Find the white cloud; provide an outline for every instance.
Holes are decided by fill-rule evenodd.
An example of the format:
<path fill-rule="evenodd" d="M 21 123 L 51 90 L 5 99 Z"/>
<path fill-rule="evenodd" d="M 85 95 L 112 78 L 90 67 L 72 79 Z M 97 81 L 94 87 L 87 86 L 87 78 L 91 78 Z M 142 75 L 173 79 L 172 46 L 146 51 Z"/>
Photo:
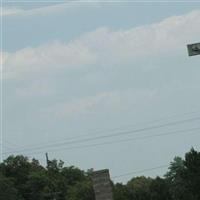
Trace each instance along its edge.
<path fill-rule="evenodd" d="M 76 39 L 65 44 L 57 42 L 50 43 L 34 48 L 29 47 L 8 55 L 5 63 L 7 76 L 10 77 L 25 73 L 48 71 L 52 69 L 57 70 L 61 68 L 71 68 L 92 65 L 103 65 L 107 66 L 120 65 L 125 66 L 127 63 L 130 64 L 145 62 L 146 59 L 151 58 L 157 59 L 174 54 L 187 56 L 186 52 L 186 44 L 193 42 L 197 42 L 199 40 L 200 30 L 200 11 L 194 11 L 188 14 L 180 16 L 174 16 L 164 20 L 159 23 L 123 30 L 114 31 L 108 28 L 100 28 L 94 31 L 85 34 Z"/>
<path fill-rule="evenodd" d="M 109 112 L 111 111 L 113 112 L 130 111 L 130 106 L 135 110 L 137 110 L 139 104 L 140 105 L 149 105 L 151 101 L 154 101 L 157 97 L 157 91 L 155 90 L 141 89 L 137 90 L 137 89 L 133 90 L 129 89 L 128 90 L 122 91 L 116 91 L 99 93 L 93 96 L 89 96 L 71 100 L 58 105 L 50 109 L 50 112 L 55 113 L 57 117 L 62 118 L 74 118 L 82 116 L 91 116 Z"/>
<path fill-rule="evenodd" d="M 9 53 L 5 52 L 0 52 L 0 63 L 1 65 L 0 72 L 4 74 L 2 75 L 6 75 L 5 74 L 5 64 L 9 56 Z M 6 78 L 3 76 L 3 80 L 4 79 Z"/>
<path fill-rule="evenodd" d="M 190 42 L 199 40 L 200 30 L 200 11 L 194 11 L 186 15 L 170 17 L 164 20 L 159 23 L 152 24 L 147 26 L 143 26 L 126 30 L 114 31 L 108 28 L 102 28 L 95 31 L 86 35 L 81 37 L 81 40 L 83 44 L 89 47 L 92 51 L 97 53 L 99 58 L 98 62 L 118 63 L 126 63 L 131 62 L 137 60 L 142 60 L 149 57 L 154 57 L 159 58 L 159 56 L 163 56 L 183 51 L 181 52 L 186 53 L 186 44 L 190 43 Z"/>
<path fill-rule="evenodd" d="M 113 94 L 109 93 L 102 93 L 94 96 L 92 96 L 86 97 L 78 99 L 74 99 L 73 101 L 63 103 L 56 108 L 57 116 L 64 117 L 69 116 L 69 117 L 78 115 L 91 114 L 96 111 L 94 110 L 103 102 L 105 102 L 105 99 L 111 98 Z"/>
<path fill-rule="evenodd" d="M 3 7 L 2 9 L 2 13 L 1 11 L 0 16 L 24 16 L 24 17 L 32 15 L 45 15 L 59 13 L 68 11 L 66 10 L 69 9 L 74 9 L 81 8 L 84 6 L 85 2 L 82 2 L 81 0 L 79 1 L 73 1 L 62 3 L 55 3 L 52 5 L 27 9 L 22 8 L 18 7 Z M 96 1 L 94 2 L 90 2 L 90 6 L 100 6 L 100 2 Z M 50 1 L 49 3 L 51 3 Z"/>
<path fill-rule="evenodd" d="M 8 58 L 9 54 L 10 53 L 4 52 L 0 52 L 0 63 L 5 63 Z"/>
<path fill-rule="evenodd" d="M 51 95 L 53 94 L 53 90 L 51 86 L 50 88 L 50 83 L 43 80 L 38 80 L 36 81 L 32 81 L 34 82 L 29 85 L 24 86 L 21 88 L 16 88 L 16 93 L 17 97 L 25 99 L 27 98 L 31 98 L 40 96 L 41 97 Z"/>
<path fill-rule="evenodd" d="M 68 68 L 79 67 L 87 64 L 88 65 L 93 62 L 95 58 L 93 54 L 87 47 L 82 45 L 82 44 L 77 42 L 69 43 L 67 45 L 57 42 L 53 42 L 55 43 L 47 44 L 43 45 L 36 48 L 32 48 L 30 47 L 20 50 L 15 53 L 11 54 L 6 53 L 6 59 L 4 59 L 4 72 L 7 78 L 15 77 L 19 74 L 37 72 L 39 73 L 43 71 L 48 71 L 52 69 L 58 70 L 61 68 Z"/>
<path fill-rule="evenodd" d="M 7 16 L 20 14 L 24 12 L 24 10 L 19 8 L 11 7 L 12 8 L 6 7 L 1 8 L 0 6 L 1 13 L 0 11 L 0 16 Z"/>

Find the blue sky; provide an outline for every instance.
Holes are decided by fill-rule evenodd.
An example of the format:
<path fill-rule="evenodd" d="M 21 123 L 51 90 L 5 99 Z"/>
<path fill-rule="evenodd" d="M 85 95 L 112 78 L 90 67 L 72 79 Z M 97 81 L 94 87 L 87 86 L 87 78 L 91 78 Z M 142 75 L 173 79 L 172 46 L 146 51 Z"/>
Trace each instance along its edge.
<path fill-rule="evenodd" d="M 44 163 L 44 155 L 47 150 L 51 157 L 61 158 L 68 164 L 73 164 L 84 169 L 93 168 L 97 169 L 109 168 L 113 176 L 136 170 L 150 168 L 169 163 L 176 154 L 181 156 L 193 146 L 199 150 L 199 130 L 188 131 L 191 129 L 200 128 L 198 119 L 200 112 L 200 56 L 188 58 L 186 44 L 200 41 L 200 3 L 183 2 L 175 3 L 165 3 L 107 2 L 97 1 L 92 3 L 80 2 L 52 3 L 3 3 L 3 48 L 2 52 L 3 62 L 3 92 L 4 108 L 3 112 L 4 120 L 4 152 L 18 152 L 21 148 L 23 153 L 31 157 L 34 156 Z M 178 124 L 141 132 L 134 135 L 135 130 L 154 125 L 160 125 L 181 120 L 186 120 Z M 77 139 L 105 136 L 119 131 L 123 133 L 116 137 L 106 137 L 102 139 L 77 144 Z M 134 137 L 142 137 L 154 134 L 166 133 L 183 130 L 183 134 L 172 134 L 160 137 L 152 137 L 140 139 L 134 139 Z M 161 175 L 167 170 L 165 169 L 145 173 L 150 176 Z M 95 147 L 81 148 L 80 145 L 90 145 L 107 142 L 112 143 L 108 145 L 99 145 Z M 129 142 L 113 143 L 114 141 L 131 139 Z M 129 177 L 122 177 L 117 181 L 126 181 Z M 72 137 L 76 137 L 74 144 L 69 144 Z M 67 149 L 74 146 L 79 148 Z M 131 134 L 124 134 L 127 130 Z M 57 150 L 52 149 L 55 144 Z"/>

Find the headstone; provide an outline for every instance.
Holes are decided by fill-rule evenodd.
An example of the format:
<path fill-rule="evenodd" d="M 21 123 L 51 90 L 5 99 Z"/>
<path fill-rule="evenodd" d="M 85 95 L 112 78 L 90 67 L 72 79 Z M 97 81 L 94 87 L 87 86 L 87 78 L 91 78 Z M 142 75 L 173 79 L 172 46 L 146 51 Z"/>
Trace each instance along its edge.
<path fill-rule="evenodd" d="M 108 168 L 103 170 L 97 171 L 92 172 L 92 176 L 93 186 L 95 194 L 95 196 L 96 200 L 113 200 L 113 197 L 111 183 L 109 172 Z"/>

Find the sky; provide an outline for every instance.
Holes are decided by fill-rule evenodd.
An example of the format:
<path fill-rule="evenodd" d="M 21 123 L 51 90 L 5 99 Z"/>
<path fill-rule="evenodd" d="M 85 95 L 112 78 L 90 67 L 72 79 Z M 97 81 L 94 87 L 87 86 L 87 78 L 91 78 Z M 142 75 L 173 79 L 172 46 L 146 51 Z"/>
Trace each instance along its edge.
<path fill-rule="evenodd" d="M 45 153 L 48 152 L 50 159 L 56 158 L 62 160 L 68 165 L 74 165 L 86 170 L 92 168 L 96 170 L 110 168 L 111 178 L 131 172 L 135 173 L 119 177 L 114 181 L 125 182 L 133 176 L 142 175 L 151 176 L 162 175 L 167 171 L 167 167 L 160 168 L 158 166 L 169 165 L 175 156 L 182 156 L 193 147 L 200 150 L 200 64 L 200 56 L 188 57 L 187 50 L 187 44 L 200 42 L 200 2 L 154 1 L 149 2 L 119 1 L 48 1 L 30 1 L 4 1 L 1 14 L 2 20 L 1 28 L 2 38 L 1 58 L 3 65 L 1 75 L 3 108 L 2 112 L 3 120 L 3 153 L 4 159 L 10 154 L 22 154 L 39 159 L 41 163 L 45 165 Z M 158 168 L 154 170 L 147 170 L 141 174 L 140 170 Z"/>

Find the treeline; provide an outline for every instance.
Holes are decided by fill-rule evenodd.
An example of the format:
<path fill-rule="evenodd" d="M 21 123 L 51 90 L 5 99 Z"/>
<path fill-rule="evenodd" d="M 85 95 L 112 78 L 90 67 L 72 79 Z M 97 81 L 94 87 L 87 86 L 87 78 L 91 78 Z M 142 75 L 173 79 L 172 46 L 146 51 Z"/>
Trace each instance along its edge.
<path fill-rule="evenodd" d="M 0 164 L 0 200 L 95 200 L 94 194 L 90 177 L 90 172 L 85 172 L 72 166 L 68 167 L 65 167 L 62 161 L 53 160 L 49 162 L 48 167 L 44 167 L 35 159 L 31 160 L 23 156 L 9 156 L 4 162 Z M 187 154 L 186 152 L 184 159 L 176 156 L 170 164 L 167 172 L 162 178 L 160 177 L 153 178 L 142 176 L 133 178 L 125 184 L 119 183 L 112 183 L 113 189 L 114 200 L 200 200 L 200 153 L 193 149 L 191 149 Z"/>

